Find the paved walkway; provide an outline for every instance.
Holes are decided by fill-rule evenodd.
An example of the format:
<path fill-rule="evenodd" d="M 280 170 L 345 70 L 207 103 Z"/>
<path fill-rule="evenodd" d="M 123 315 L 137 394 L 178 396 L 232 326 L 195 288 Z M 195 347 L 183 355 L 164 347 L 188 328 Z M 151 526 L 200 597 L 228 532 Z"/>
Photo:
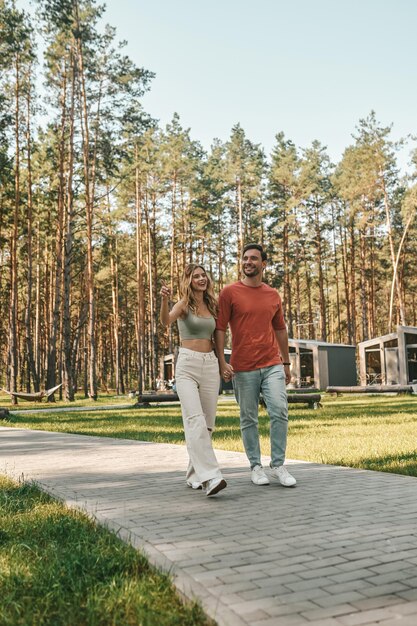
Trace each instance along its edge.
<path fill-rule="evenodd" d="M 185 487 L 186 449 L 182 446 L 54 433 L 5 427 L 0 429 L 0 472 L 35 480 L 48 492 L 89 513 L 146 553 L 153 563 L 174 573 L 176 586 L 187 596 L 199 598 L 206 611 L 222 626 L 291 626 L 301 624 L 312 626 L 372 626 L 417 626 L 417 479 L 408 477 L 299 462 L 289 462 L 299 484 L 296 489 L 285 489 L 275 483 L 263 488 L 250 484 L 246 458 L 240 453 L 218 451 L 218 457 L 230 486 L 217 496 L 211 498 Z"/>

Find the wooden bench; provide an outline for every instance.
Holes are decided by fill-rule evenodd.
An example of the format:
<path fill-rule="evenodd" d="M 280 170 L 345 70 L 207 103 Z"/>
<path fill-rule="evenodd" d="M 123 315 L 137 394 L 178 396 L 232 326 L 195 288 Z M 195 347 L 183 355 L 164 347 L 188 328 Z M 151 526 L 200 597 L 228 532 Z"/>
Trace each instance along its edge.
<path fill-rule="evenodd" d="M 321 394 L 317 393 L 300 393 L 288 393 L 288 403 L 290 404 L 297 403 L 301 403 L 308 404 L 308 408 L 315 409 L 319 408 L 321 405 Z"/>
<path fill-rule="evenodd" d="M 409 394 L 413 393 L 413 385 L 370 385 L 368 386 L 328 386 L 326 389 L 327 392 L 339 395 L 345 393 L 369 393 L 373 394 L 394 393 L 400 393 Z"/>
<path fill-rule="evenodd" d="M 138 400 L 135 406 L 139 408 L 144 407 L 149 407 L 153 403 L 176 402 L 180 400 L 177 393 L 167 393 L 165 394 L 143 394 L 138 396 Z M 308 404 L 309 408 L 317 409 L 320 405 L 321 395 L 317 393 L 299 393 L 297 392 L 288 394 L 288 403 L 291 404 L 297 403 Z M 262 402 L 262 397 L 260 401 Z"/>

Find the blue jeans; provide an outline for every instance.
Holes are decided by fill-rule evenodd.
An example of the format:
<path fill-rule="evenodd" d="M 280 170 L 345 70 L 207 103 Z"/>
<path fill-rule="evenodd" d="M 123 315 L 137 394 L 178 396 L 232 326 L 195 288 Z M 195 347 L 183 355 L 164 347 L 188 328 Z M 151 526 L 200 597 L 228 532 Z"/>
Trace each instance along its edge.
<path fill-rule="evenodd" d="M 236 372 L 233 379 L 233 383 L 236 399 L 240 408 L 240 422 L 243 442 L 248 459 L 252 468 L 256 465 L 261 465 L 261 458 L 258 428 L 258 417 L 259 397 L 261 392 L 265 402 L 270 421 L 271 465 L 278 466 L 284 464 L 286 447 L 288 424 L 288 405 L 284 369 L 282 365 L 275 365 L 251 371 Z"/>

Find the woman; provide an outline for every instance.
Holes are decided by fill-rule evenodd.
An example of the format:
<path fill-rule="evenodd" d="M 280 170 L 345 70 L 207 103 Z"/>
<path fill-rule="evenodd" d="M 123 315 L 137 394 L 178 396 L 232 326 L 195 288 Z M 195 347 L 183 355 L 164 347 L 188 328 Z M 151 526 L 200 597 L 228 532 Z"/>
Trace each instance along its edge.
<path fill-rule="evenodd" d="M 204 488 L 207 496 L 214 495 L 226 487 L 226 482 L 223 478 L 212 447 L 211 434 L 214 428 L 220 381 L 218 361 L 214 351 L 212 337 L 214 332 L 217 313 L 217 304 L 210 279 L 201 265 L 190 264 L 184 269 L 180 290 L 181 298 L 169 312 L 168 303 L 170 291 L 165 285 L 161 289 L 161 322 L 168 326 L 177 320 L 181 344 L 175 370 L 176 389 L 180 399 L 187 447 L 190 460 L 186 476 L 187 485 L 195 489 Z"/>

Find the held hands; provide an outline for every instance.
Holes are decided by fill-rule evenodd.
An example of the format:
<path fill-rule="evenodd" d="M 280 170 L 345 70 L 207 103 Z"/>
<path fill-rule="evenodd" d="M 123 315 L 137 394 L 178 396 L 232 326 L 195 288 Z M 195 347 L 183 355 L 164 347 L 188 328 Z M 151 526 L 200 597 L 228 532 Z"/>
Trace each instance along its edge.
<path fill-rule="evenodd" d="M 220 368 L 220 373 L 222 378 L 226 383 L 231 381 L 230 380 L 234 378 L 234 372 L 233 368 L 230 364 L 226 363 Z"/>

